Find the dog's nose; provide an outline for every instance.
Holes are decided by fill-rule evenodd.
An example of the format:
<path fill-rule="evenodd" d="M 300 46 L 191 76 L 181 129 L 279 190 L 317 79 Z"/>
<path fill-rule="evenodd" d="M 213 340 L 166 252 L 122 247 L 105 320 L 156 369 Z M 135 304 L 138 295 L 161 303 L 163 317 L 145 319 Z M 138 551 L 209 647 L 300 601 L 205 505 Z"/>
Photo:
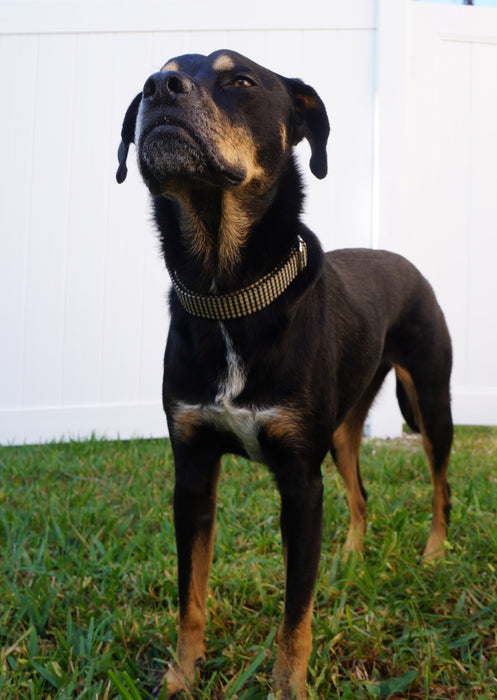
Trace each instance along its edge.
<path fill-rule="evenodd" d="M 143 98 L 147 99 L 152 98 L 160 100 L 173 101 L 179 96 L 190 93 L 194 87 L 194 83 L 186 74 L 172 71 L 156 72 L 148 78 L 143 88 Z"/>

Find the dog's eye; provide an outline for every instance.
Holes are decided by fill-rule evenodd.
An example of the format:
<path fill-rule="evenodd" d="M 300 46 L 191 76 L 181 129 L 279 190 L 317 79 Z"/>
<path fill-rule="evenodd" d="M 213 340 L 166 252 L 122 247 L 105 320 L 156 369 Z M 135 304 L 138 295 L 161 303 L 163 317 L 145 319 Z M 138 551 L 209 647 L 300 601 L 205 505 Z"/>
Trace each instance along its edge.
<path fill-rule="evenodd" d="M 234 78 L 231 83 L 234 87 L 245 88 L 254 86 L 255 82 L 250 78 L 244 75 L 239 75 Z"/>

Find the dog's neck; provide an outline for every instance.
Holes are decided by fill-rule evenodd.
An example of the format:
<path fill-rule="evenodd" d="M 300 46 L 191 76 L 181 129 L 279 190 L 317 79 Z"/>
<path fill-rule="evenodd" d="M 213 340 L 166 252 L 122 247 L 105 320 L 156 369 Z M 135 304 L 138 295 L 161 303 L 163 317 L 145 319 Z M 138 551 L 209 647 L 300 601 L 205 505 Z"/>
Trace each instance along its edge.
<path fill-rule="evenodd" d="M 186 267 L 197 272 L 199 287 L 198 291 L 211 292 L 219 289 L 230 290 L 231 284 L 248 283 L 243 273 L 247 256 L 252 257 L 249 268 L 251 274 L 264 274 L 282 261 L 296 242 L 297 232 L 295 225 L 300 213 L 302 200 L 302 189 L 300 176 L 292 160 L 284 175 L 286 187 L 260 189 L 249 185 L 231 190 L 214 187 L 177 187 L 171 197 L 157 197 L 154 203 L 165 257 L 171 269 Z M 283 190 L 286 194 L 284 203 L 277 202 Z M 267 234 L 270 229 L 273 238 L 268 247 Z M 256 234 L 263 228 L 265 233 L 263 239 Z M 291 182 L 291 197 L 287 196 Z"/>
<path fill-rule="evenodd" d="M 214 280 L 227 280 L 240 264 L 242 249 L 246 244 L 249 233 L 254 223 L 254 219 L 250 212 L 249 195 L 219 188 L 210 187 L 185 189 L 176 197 L 180 212 L 180 228 L 186 250 L 197 259 L 203 270 Z"/>

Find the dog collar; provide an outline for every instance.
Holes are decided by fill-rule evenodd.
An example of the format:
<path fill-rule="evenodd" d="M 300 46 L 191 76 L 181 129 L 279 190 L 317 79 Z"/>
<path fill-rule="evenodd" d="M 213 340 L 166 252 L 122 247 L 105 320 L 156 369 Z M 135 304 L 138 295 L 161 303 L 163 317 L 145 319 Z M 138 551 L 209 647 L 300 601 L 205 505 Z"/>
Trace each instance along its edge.
<path fill-rule="evenodd" d="M 175 273 L 168 268 L 173 287 L 184 309 L 190 314 L 194 316 L 212 320 L 227 320 L 239 318 L 250 315 L 267 307 L 287 289 L 290 284 L 307 265 L 307 247 L 304 240 L 298 235 L 298 245 L 293 248 L 287 260 L 281 265 L 254 283 L 235 292 L 218 295 L 213 294 L 201 295 L 191 291 L 182 284 Z"/>

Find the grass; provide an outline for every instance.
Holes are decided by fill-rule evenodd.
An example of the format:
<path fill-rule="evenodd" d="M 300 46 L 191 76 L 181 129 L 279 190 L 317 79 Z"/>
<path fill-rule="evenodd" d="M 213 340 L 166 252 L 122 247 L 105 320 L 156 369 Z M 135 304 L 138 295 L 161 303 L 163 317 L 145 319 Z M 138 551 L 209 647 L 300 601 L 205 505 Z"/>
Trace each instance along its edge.
<path fill-rule="evenodd" d="M 171 656 L 176 637 L 176 568 L 171 502 L 173 467 L 168 441 L 93 442 L 0 448 L 0 699 L 29 698 L 147 699 Z M 325 536 L 315 604 L 314 646 L 309 675 L 310 698 L 497 698 L 497 429 L 457 429 L 450 473 L 453 496 L 452 520 L 447 560 L 434 566 L 420 566 L 420 556 L 429 531 L 431 494 L 427 469 L 417 437 L 388 442 L 366 441 L 362 453 L 363 474 L 369 491 L 369 522 L 364 559 L 342 564 L 341 553 L 348 519 L 344 489 L 330 462 L 325 463 Z M 267 696 L 274 653 L 275 630 L 281 614 L 283 592 L 277 493 L 264 467 L 226 457 L 220 486 L 217 536 L 209 599 L 208 658 L 195 698 L 235 698 L 255 700 Z"/>

